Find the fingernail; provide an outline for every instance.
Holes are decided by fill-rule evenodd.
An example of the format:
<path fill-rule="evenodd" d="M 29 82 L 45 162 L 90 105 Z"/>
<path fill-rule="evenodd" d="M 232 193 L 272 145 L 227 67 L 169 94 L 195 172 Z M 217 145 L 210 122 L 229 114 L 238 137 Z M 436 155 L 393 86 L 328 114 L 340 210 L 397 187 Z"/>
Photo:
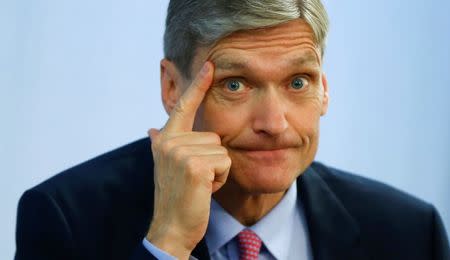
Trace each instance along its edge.
<path fill-rule="evenodd" d="M 208 73 L 209 69 L 209 67 L 207 63 L 205 63 L 202 68 L 201 71 L 201 73 L 202 75 L 206 75 Z"/>

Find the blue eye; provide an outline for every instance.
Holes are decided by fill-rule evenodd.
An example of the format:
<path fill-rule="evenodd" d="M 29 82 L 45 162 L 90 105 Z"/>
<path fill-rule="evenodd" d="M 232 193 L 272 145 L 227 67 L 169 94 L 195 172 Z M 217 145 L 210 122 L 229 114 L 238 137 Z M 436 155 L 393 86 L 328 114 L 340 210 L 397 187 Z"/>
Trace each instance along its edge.
<path fill-rule="evenodd" d="M 299 77 L 298 77 L 293 80 L 292 79 L 291 86 L 291 87 L 297 90 L 299 90 L 303 88 L 304 88 L 307 83 L 306 79 Z"/>
<path fill-rule="evenodd" d="M 238 81 L 236 80 L 231 80 L 227 82 L 226 85 L 229 90 L 234 92 L 240 90 L 242 84 Z"/>

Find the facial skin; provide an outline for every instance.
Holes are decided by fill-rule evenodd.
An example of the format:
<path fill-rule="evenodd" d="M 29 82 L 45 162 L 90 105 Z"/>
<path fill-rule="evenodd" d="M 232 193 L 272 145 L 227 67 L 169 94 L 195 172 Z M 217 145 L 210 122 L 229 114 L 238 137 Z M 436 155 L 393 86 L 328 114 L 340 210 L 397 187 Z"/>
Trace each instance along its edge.
<path fill-rule="evenodd" d="M 199 49 L 193 61 L 192 70 L 193 76 L 198 72 L 207 59 L 215 65 L 214 81 L 196 115 L 193 131 L 214 132 L 218 134 L 232 161 L 230 173 L 226 183 L 214 196 L 224 208 L 241 221 L 250 224 L 259 219 L 275 206 L 293 182 L 311 163 L 315 156 L 318 145 L 320 116 L 325 114 L 328 106 L 328 89 L 326 79 L 322 71 L 320 51 L 314 41 L 314 35 L 309 25 L 301 20 L 294 20 L 271 28 L 237 32 L 221 40 L 210 49 Z M 166 108 L 169 112 L 190 81 L 182 78 L 173 64 L 166 60 L 162 62 L 162 69 L 173 78 L 173 86 L 163 91 L 163 100 Z M 242 201 L 238 206 L 236 201 Z"/>

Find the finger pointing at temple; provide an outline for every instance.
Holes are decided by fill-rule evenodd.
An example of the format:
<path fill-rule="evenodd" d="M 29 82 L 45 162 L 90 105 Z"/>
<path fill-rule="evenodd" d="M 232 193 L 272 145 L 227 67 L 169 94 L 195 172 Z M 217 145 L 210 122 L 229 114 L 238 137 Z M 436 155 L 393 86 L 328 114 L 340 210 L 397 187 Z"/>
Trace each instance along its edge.
<path fill-rule="evenodd" d="M 196 113 L 206 94 L 211 85 L 213 77 L 213 65 L 211 62 L 207 61 L 202 68 L 190 85 L 183 94 L 178 101 L 174 109 L 170 112 L 170 116 L 164 129 L 165 132 L 175 132 L 192 131 Z"/>

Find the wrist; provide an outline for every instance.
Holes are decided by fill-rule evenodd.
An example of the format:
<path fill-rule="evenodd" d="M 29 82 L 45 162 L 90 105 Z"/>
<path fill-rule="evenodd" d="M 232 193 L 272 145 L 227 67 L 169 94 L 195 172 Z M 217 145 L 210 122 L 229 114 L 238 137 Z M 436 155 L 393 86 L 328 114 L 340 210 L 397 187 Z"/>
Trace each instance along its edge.
<path fill-rule="evenodd" d="M 195 244 L 191 243 L 182 236 L 180 232 L 177 231 L 170 228 L 161 228 L 160 225 L 157 229 L 152 224 L 146 238 L 149 242 L 159 249 L 179 259 L 189 259 L 191 253 L 195 246 Z"/>

